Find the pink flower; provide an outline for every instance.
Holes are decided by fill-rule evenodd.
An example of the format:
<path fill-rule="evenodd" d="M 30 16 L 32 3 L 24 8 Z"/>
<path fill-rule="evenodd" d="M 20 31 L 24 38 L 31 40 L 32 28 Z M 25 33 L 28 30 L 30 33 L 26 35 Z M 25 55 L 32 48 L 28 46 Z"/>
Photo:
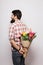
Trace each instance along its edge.
<path fill-rule="evenodd" d="M 34 32 L 29 32 L 29 37 L 31 38 L 36 34 Z"/>

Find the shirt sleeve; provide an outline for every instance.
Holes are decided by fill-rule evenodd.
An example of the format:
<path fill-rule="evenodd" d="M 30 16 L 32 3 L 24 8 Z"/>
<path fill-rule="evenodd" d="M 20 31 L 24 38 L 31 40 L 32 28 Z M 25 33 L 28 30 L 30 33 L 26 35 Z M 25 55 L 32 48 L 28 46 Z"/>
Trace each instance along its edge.
<path fill-rule="evenodd" d="M 14 25 L 11 25 L 9 28 L 9 40 L 14 39 Z"/>

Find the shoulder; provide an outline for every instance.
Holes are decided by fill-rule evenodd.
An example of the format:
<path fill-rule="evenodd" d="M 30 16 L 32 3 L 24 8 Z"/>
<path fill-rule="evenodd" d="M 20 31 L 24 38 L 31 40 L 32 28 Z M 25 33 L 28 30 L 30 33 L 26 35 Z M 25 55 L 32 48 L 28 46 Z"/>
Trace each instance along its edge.
<path fill-rule="evenodd" d="M 27 25 L 23 22 L 21 22 L 22 26 L 26 26 Z"/>
<path fill-rule="evenodd" d="M 17 24 L 13 23 L 9 25 L 9 29 L 13 29 L 17 26 L 15 25 Z"/>

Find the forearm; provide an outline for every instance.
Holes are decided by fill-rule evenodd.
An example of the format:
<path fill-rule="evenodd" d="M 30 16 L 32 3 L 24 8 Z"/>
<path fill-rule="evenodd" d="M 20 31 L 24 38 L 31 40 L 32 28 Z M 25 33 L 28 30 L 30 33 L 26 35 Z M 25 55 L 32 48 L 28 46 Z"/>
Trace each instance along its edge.
<path fill-rule="evenodd" d="M 20 46 L 18 46 L 14 40 L 10 40 L 11 45 L 18 50 L 19 50 Z"/>

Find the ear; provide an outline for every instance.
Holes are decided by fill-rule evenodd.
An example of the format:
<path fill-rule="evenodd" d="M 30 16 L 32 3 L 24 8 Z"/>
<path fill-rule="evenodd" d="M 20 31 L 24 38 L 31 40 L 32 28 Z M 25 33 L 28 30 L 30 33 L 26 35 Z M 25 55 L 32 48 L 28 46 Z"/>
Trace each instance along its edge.
<path fill-rule="evenodd" d="M 15 19 L 17 19 L 17 16 L 14 16 Z"/>

